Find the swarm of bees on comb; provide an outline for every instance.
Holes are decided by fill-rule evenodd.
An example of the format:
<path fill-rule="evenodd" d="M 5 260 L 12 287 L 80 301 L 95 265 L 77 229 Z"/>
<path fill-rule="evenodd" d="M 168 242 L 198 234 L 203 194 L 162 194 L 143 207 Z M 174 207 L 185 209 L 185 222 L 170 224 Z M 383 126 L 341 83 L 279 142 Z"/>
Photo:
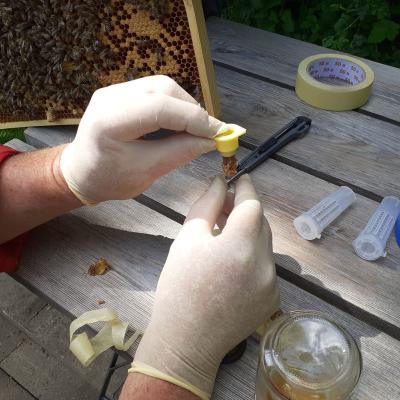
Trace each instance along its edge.
<path fill-rule="evenodd" d="M 174 79 L 200 102 L 203 96 L 190 31 L 183 0 L 10 0 L 0 2 L 0 125 L 21 120 L 21 126 L 33 125 L 35 121 L 45 120 L 56 123 L 61 120 L 80 119 L 93 93 L 98 88 L 154 74 L 166 74 Z"/>

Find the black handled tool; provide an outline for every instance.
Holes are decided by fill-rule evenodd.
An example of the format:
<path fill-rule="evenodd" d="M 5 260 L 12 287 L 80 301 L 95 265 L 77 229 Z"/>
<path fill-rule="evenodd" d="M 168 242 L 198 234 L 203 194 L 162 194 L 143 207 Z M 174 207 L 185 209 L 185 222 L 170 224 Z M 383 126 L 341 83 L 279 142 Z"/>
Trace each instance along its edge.
<path fill-rule="evenodd" d="M 252 171 L 271 156 L 280 150 L 280 149 L 293 140 L 303 137 L 308 131 L 311 125 L 312 119 L 302 116 L 298 116 L 264 142 L 248 155 L 238 162 L 237 173 L 227 181 L 228 185 L 236 181 L 241 176 Z"/>

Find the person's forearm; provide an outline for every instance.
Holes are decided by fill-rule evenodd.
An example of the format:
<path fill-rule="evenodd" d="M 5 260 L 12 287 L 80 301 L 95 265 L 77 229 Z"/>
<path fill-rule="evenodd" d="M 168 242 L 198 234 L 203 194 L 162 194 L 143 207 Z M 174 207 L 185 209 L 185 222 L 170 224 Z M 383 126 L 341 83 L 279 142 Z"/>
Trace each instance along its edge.
<path fill-rule="evenodd" d="M 199 400 L 198 397 L 185 389 L 168 382 L 139 373 L 129 373 L 120 396 L 119 400 L 151 400 L 155 399 L 160 400 Z"/>
<path fill-rule="evenodd" d="M 65 182 L 59 166 L 61 152 L 65 145 L 27 153 L 22 153 L 10 157 L 0 164 L 0 243 L 3 243 L 55 217 L 80 206 L 80 202 L 71 192 Z"/>

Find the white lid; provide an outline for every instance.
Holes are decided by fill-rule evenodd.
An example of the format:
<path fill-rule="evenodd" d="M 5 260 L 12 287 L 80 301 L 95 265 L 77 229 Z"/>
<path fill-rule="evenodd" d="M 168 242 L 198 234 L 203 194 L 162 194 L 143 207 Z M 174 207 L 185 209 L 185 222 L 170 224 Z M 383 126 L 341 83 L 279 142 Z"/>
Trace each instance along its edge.
<path fill-rule="evenodd" d="M 302 214 L 296 218 L 293 222 L 296 230 L 300 236 L 307 240 L 313 240 L 317 238 L 321 238 L 321 234 L 322 230 L 320 225 L 316 222 L 314 218 L 306 214 Z"/>
<path fill-rule="evenodd" d="M 320 317 L 316 314 L 311 313 L 293 317 L 284 322 L 277 332 L 272 345 L 272 356 L 276 366 L 285 380 L 304 388 L 317 389 L 331 387 L 342 381 L 352 367 L 352 355 L 348 339 L 339 327 L 327 320 Z"/>
<path fill-rule="evenodd" d="M 382 243 L 377 237 L 371 234 L 362 234 L 354 240 L 352 244 L 355 251 L 357 255 L 363 259 L 370 261 L 376 260 L 381 257 L 385 257 L 386 253 Z"/>

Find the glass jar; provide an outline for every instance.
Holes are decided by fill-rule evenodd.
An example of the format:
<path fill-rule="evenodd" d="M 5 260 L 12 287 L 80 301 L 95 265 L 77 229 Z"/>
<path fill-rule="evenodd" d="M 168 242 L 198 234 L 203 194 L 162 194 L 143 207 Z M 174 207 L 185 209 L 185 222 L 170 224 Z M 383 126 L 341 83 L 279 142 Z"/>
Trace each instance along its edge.
<path fill-rule="evenodd" d="M 261 342 L 256 388 L 256 400 L 343 400 L 348 399 L 359 381 L 362 368 L 361 354 L 353 338 L 341 327 L 324 314 L 312 311 L 295 311 L 282 315 L 271 324 Z"/>

